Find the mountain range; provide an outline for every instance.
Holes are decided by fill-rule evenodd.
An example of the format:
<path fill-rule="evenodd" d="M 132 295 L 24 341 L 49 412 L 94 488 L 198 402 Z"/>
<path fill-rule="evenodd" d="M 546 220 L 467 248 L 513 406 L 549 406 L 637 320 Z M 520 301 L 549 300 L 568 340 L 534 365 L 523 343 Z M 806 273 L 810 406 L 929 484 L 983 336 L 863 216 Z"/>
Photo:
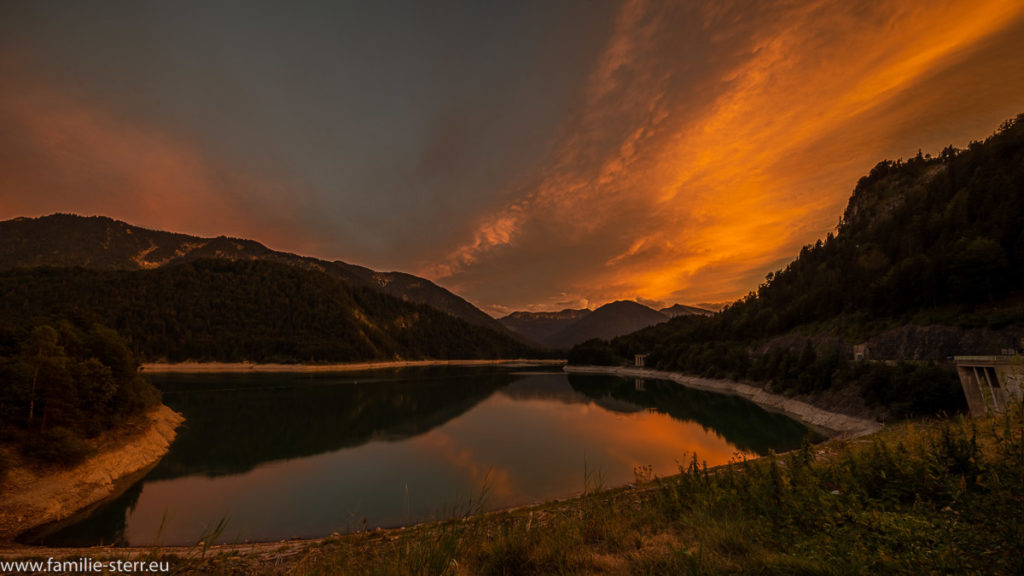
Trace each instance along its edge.
<path fill-rule="evenodd" d="M 423 278 L 397 272 L 380 272 L 338 261 L 331 262 L 271 250 L 255 241 L 223 237 L 203 238 L 141 228 L 108 218 L 59 214 L 38 218 L 19 218 L 0 223 L 0 349 L 17 347 L 18 338 L 36 325 L 69 322 L 87 325 L 98 323 L 119 331 L 130 343 L 137 357 L 144 360 L 327 362 L 406 359 L 510 358 L 535 355 L 538 351 L 494 319 L 461 298 Z"/>
<path fill-rule="evenodd" d="M 712 312 L 699 308 L 677 304 L 667 308 L 656 310 L 634 301 L 616 301 L 600 307 L 592 311 L 588 309 L 567 309 L 556 312 L 515 312 L 499 319 L 506 327 L 532 341 L 553 349 L 565 349 L 594 338 L 608 339 L 623 335 L 682 316 L 711 316 Z"/>
<path fill-rule="evenodd" d="M 54 214 L 37 218 L 17 218 L 0 223 L 0 270 L 47 267 L 121 271 L 154 271 L 206 260 L 275 263 L 330 276 L 350 286 L 378 291 L 411 303 L 424 305 L 472 324 L 518 338 L 524 343 L 546 348 L 564 350 L 592 338 L 612 338 L 681 316 L 710 315 L 710 311 L 677 304 L 659 311 L 635 302 L 617 301 L 595 309 L 569 309 L 556 312 L 516 312 L 497 320 L 459 296 L 426 279 L 402 272 L 382 272 L 338 260 L 330 261 L 273 250 L 256 241 L 222 236 L 210 238 L 144 228 L 102 216 L 85 217 L 69 214 Z"/>
<path fill-rule="evenodd" d="M 0 269 L 47 266 L 58 267 L 79 267 L 115 270 L 150 270 L 203 259 L 256 260 L 275 262 L 326 273 L 351 285 L 371 288 L 407 301 L 426 305 L 476 325 L 502 332 L 508 331 L 502 324 L 464 299 L 426 279 L 402 272 L 381 272 L 338 260 L 329 261 L 272 250 L 256 241 L 227 237 L 205 238 L 170 232 L 151 230 L 102 216 L 85 217 L 67 214 L 56 214 L 38 218 L 17 218 L 0 223 Z"/>

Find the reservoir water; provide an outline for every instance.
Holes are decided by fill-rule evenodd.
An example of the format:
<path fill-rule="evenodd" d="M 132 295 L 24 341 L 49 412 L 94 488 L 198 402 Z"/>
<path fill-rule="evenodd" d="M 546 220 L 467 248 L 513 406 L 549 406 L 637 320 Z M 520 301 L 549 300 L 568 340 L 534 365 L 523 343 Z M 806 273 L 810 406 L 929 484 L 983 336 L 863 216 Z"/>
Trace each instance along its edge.
<path fill-rule="evenodd" d="M 255 374 L 151 375 L 152 381 L 163 391 L 164 402 L 187 418 L 165 459 L 123 494 L 70 524 L 35 535 L 32 542 L 46 545 L 149 544 L 193 544 L 205 538 L 222 520 L 226 524 L 217 542 L 269 541 L 409 524 L 459 515 L 480 508 L 489 510 L 572 496 L 599 483 L 608 488 L 632 482 L 636 466 L 651 466 L 658 477 L 673 474 L 695 451 L 710 467 L 737 458 L 795 449 L 810 432 L 802 424 L 741 399 L 692 390 L 671 382 L 600 375 L 565 374 L 556 368 L 507 367 L 440 367 L 323 374 Z"/>

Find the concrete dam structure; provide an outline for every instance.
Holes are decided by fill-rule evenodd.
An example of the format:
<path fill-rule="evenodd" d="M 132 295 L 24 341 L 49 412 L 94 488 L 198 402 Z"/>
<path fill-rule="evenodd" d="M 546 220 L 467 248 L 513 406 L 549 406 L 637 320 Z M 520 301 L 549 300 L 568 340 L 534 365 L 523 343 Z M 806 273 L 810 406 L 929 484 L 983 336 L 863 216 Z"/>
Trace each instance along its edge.
<path fill-rule="evenodd" d="M 1010 402 L 1021 402 L 1024 395 L 1024 357 L 1014 354 L 994 356 L 958 356 L 954 358 L 958 373 L 968 404 L 971 416 L 981 416 L 991 413 L 1003 413 Z"/>

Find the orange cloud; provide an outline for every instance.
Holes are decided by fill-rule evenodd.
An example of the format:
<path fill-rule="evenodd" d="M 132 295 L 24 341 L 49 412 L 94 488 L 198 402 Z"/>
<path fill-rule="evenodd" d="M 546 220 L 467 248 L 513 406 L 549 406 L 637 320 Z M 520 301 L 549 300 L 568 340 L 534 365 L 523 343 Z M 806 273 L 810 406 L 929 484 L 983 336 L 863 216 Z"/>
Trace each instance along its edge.
<path fill-rule="evenodd" d="M 205 235 L 233 234 L 298 249 L 315 249 L 315 245 L 297 238 L 289 231 L 294 215 L 285 207 L 264 205 L 262 199 L 286 195 L 284 186 L 214 164 L 202 149 L 166 131 L 150 125 L 127 120 L 31 78 L 6 76 L 0 83 L 0 121 L 6 128 L 0 139 L 0 219 L 63 212 L 106 215 L 147 227 Z"/>
<path fill-rule="evenodd" d="M 996 37 L 1015 53 L 1018 71 L 1024 63 L 1024 41 L 999 35 L 1022 22 L 1024 4 L 990 0 L 968 4 L 960 2 L 809 2 L 785 7 L 718 4 L 695 12 L 662 3 L 626 2 L 602 58 L 596 63 L 578 110 L 568 121 L 549 166 L 536 185 L 519 191 L 518 198 L 480 219 L 472 240 L 454 248 L 443 262 L 424 271 L 467 288 L 472 299 L 476 272 L 505 267 L 517 275 L 523 266 L 558 250 L 593 258 L 566 277 L 565 293 L 556 297 L 527 294 L 534 308 L 560 300 L 584 299 L 600 303 L 622 298 L 694 302 L 735 298 L 754 288 L 762 274 L 795 256 L 800 246 L 821 238 L 834 227 L 856 180 L 881 158 L 915 153 L 892 145 L 907 130 L 921 129 L 894 118 L 908 94 L 934 83 L 938 93 L 958 80 L 941 73 L 972 58 Z M 918 122 L 951 123 L 942 98 L 923 99 Z M 956 113 L 974 117 L 991 114 L 983 93 L 974 108 Z M 1024 91 L 1024 74 L 1012 78 L 989 76 L 990 84 L 1014 82 Z M 962 142 L 985 135 L 957 133 Z M 1011 105 L 1024 106 L 1021 90 Z"/>
<path fill-rule="evenodd" d="M 481 491 L 485 490 L 499 502 L 509 502 L 524 498 L 520 491 L 513 483 L 508 469 L 487 465 L 469 448 L 459 445 L 457 439 L 443 430 L 433 430 L 412 440 L 417 450 L 429 452 L 436 458 L 465 473 L 471 486 Z"/>

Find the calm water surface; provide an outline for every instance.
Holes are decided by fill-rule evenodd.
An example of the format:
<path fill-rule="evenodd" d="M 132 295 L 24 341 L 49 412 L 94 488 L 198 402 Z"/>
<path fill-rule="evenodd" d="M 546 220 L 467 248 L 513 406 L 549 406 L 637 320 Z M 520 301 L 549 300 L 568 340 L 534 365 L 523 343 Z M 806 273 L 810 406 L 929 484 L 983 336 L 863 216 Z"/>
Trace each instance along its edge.
<path fill-rule="evenodd" d="M 445 367 L 330 374 L 155 375 L 150 378 L 164 391 L 164 402 L 188 418 L 167 455 L 148 475 L 122 495 L 73 524 L 34 538 L 34 542 L 55 545 L 135 544 L 194 544 L 223 518 L 227 527 L 218 541 L 235 542 L 321 536 L 369 527 L 390 527 L 452 516 L 476 507 L 482 493 L 485 510 L 575 495 L 585 489 L 585 475 L 610 487 L 633 481 L 635 466 L 650 465 L 658 475 L 673 474 L 693 451 L 713 466 L 740 454 L 753 455 L 796 448 L 809 432 L 801 424 L 737 398 L 692 390 L 670 382 L 599 375 L 568 375 L 554 368 Z"/>

